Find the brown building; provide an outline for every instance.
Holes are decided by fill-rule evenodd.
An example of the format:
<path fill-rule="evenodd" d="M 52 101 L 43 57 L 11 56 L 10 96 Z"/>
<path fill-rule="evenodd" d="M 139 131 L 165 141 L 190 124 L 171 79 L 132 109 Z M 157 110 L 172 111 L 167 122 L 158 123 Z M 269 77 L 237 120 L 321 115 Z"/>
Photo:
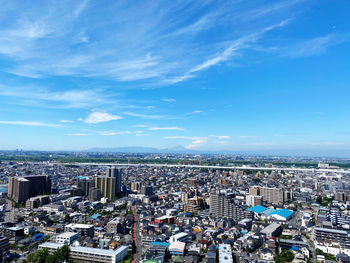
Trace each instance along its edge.
<path fill-rule="evenodd" d="M 18 203 L 23 203 L 31 197 L 34 197 L 38 195 L 51 193 L 51 181 L 49 177 L 44 175 L 40 175 L 38 176 L 11 177 L 9 178 L 8 193 L 8 197 L 12 199 Z"/>

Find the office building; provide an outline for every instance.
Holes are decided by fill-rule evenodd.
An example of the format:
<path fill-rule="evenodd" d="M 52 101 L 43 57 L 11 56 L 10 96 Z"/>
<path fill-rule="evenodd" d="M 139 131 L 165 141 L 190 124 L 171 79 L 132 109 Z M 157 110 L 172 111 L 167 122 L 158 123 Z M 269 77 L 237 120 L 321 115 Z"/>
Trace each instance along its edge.
<path fill-rule="evenodd" d="M 240 220 L 246 218 L 253 218 L 253 212 L 245 210 L 240 206 L 234 203 L 234 199 L 223 195 L 217 194 L 212 193 L 210 196 L 210 214 L 212 214 L 217 217 L 232 218 L 230 219 Z"/>
<path fill-rule="evenodd" d="M 35 196 L 45 194 L 51 193 L 51 181 L 49 177 L 44 175 L 37 176 L 12 177 L 9 178 L 8 193 L 8 197 L 18 203 L 24 203 L 28 199 Z"/>

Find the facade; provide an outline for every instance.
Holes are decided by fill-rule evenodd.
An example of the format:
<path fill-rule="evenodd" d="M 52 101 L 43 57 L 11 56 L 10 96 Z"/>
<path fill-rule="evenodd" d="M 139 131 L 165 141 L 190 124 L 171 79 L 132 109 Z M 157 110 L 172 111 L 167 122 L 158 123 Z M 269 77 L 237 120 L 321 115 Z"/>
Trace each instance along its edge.
<path fill-rule="evenodd" d="M 0 237 L 0 253 L 1 253 L 10 249 L 10 244 L 8 238 L 1 236 Z"/>
<path fill-rule="evenodd" d="M 333 241 L 337 241 L 342 243 L 348 246 L 350 245 L 350 236 L 348 232 L 344 230 L 339 230 L 324 228 L 315 227 L 315 232 L 316 240 L 319 241 L 329 240 Z"/>
<path fill-rule="evenodd" d="M 89 197 L 88 199 L 91 201 L 98 201 L 100 200 L 102 196 L 101 194 L 101 190 L 99 188 L 93 187 L 89 189 L 89 194 L 88 198 Z"/>
<path fill-rule="evenodd" d="M 222 217 L 231 218 L 237 220 L 241 220 L 245 218 L 253 218 L 253 212 L 245 210 L 238 205 L 234 203 L 232 198 L 227 197 L 223 195 L 217 194 L 211 194 L 210 197 L 210 214 L 212 214 L 218 217 Z"/>
<path fill-rule="evenodd" d="M 39 207 L 50 203 L 50 199 L 48 195 L 44 195 L 46 196 L 41 196 L 33 197 L 31 198 L 26 201 L 26 207 L 27 209 L 31 209 L 38 208 Z"/>
<path fill-rule="evenodd" d="M 77 187 L 81 189 L 84 196 L 88 196 L 90 188 L 94 187 L 95 185 L 95 183 L 93 179 L 87 178 L 79 178 L 77 181 Z"/>
<path fill-rule="evenodd" d="M 249 192 L 250 195 L 262 196 L 264 201 L 271 204 L 282 204 L 287 201 L 292 199 L 292 192 L 290 191 L 286 191 L 280 188 L 261 187 L 257 186 L 252 186 L 254 187 L 250 187 Z"/>
<path fill-rule="evenodd" d="M 34 197 L 41 194 L 50 193 L 51 191 L 51 181 L 49 177 L 44 175 L 37 176 L 12 177 L 9 178 L 8 193 L 8 197 L 12 199 L 18 203 L 23 203 L 31 197 Z"/>
<path fill-rule="evenodd" d="M 131 191 L 139 193 L 141 192 L 141 187 L 142 189 L 143 183 L 141 182 L 132 182 L 131 185 Z"/>
<path fill-rule="evenodd" d="M 108 198 L 110 200 L 115 200 L 116 196 L 116 189 L 117 181 L 115 177 L 100 176 L 95 178 L 95 187 L 99 189 L 101 193 L 101 196 Z"/>
<path fill-rule="evenodd" d="M 69 260 L 80 263 L 86 262 L 97 263 L 116 263 L 120 262 L 127 257 L 128 253 L 128 246 L 122 246 L 115 250 L 99 249 L 95 248 L 83 247 L 78 246 L 76 247 L 70 246 Z M 44 248 L 48 248 L 49 253 L 52 253 L 63 246 L 63 244 L 60 244 L 47 242 L 40 245 L 39 246 L 40 249 Z"/>
<path fill-rule="evenodd" d="M 117 193 L 121 193 L 122 171 L 122 169 L 118 169 L 118 168 L 113 167 L 111 168 L 107 168 L 106 172 L 106 176 L 109 177 L 116 178 L 115 192 Z"/>

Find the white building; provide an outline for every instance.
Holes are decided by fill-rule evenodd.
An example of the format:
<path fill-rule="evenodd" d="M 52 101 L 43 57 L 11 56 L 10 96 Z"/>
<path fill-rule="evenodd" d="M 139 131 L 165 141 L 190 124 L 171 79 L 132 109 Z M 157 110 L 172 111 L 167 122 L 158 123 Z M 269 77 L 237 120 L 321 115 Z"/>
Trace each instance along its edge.
<path fill-rule="evenodd" d="M 74 261 L 90 263 L 96 262 L 105 263 L 116 263 L 120 262 L 127 257 L 128 253 L 128 246 L 122 246 L 115 250 L 99 249 L 95 248 L 83 247 L 77 246 L 79 247 L 70 247 L 69 259 Z M 48 248 L 49 253 L 52 253 L 63 246 L 63 244 L 59 244 L 55 243 L 46 242 L 38 246 L 40 249 L 44 248 Z"/>
<path fill-rule="evenodd" d="M 79 234 L 75 232 L 65 232 L 57 236 L 56 237 L 56 242 L 60 244 L 64 244 L 68 245 L 72 244 L 75 240 L 79 238 Z"/>
<path fill-rule="evenodd" d="M 169 241 L 170 243 L 177 242 L 182 242 L 187 243 L 189 241 L 189 237 L 188 233 L 182 232 L 177 234 L 176 234 L 170 237 Z"/>

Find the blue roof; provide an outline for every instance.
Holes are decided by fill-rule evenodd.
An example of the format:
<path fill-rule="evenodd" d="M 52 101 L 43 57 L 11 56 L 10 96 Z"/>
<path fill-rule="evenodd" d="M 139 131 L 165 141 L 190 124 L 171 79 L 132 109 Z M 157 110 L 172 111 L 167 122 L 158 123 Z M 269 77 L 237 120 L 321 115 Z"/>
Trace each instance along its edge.
<path fill-rule="evenodd" d="M 259 205 L 257 206 L 251 207 L 245 210 L 256 212 L 254 213 L 261 213 L 267 209 L 268 208 L 263 207 L 265 206 Z"/>
<path fill-rule="evenodd" d="M 278 209 L 280 210 L 275 210 L 275 212 L 270 215 L 275 214 L 276 214 L 285 218 L 287 218 L 295 213 L 291 210 L 287 209 Z"/>
<path fill-rule="evenodd" d="M 264 211 L 263 212 L 264 215 L 271 215 L 272 214 L 277 210 L 273 209 L 268 209 Z"/>
<path fill-rule="evenodd" d="M 301 249 L 297 246 L 293 245 L 291 249 L 289 250 L 292 251 L 298 251 Z"/>
<path fill-rule="evenodd" d="M 96 219 L 102 215 L 99 214 L 93 214 L 93 215 L 89 217 L 92 219 Z"/>
<path fill-rule="evenodd" d="M 151 245 L 164 246 L 169 247 L 170 245 L 170 243 L 164 242 L 150 242 Z"/>

